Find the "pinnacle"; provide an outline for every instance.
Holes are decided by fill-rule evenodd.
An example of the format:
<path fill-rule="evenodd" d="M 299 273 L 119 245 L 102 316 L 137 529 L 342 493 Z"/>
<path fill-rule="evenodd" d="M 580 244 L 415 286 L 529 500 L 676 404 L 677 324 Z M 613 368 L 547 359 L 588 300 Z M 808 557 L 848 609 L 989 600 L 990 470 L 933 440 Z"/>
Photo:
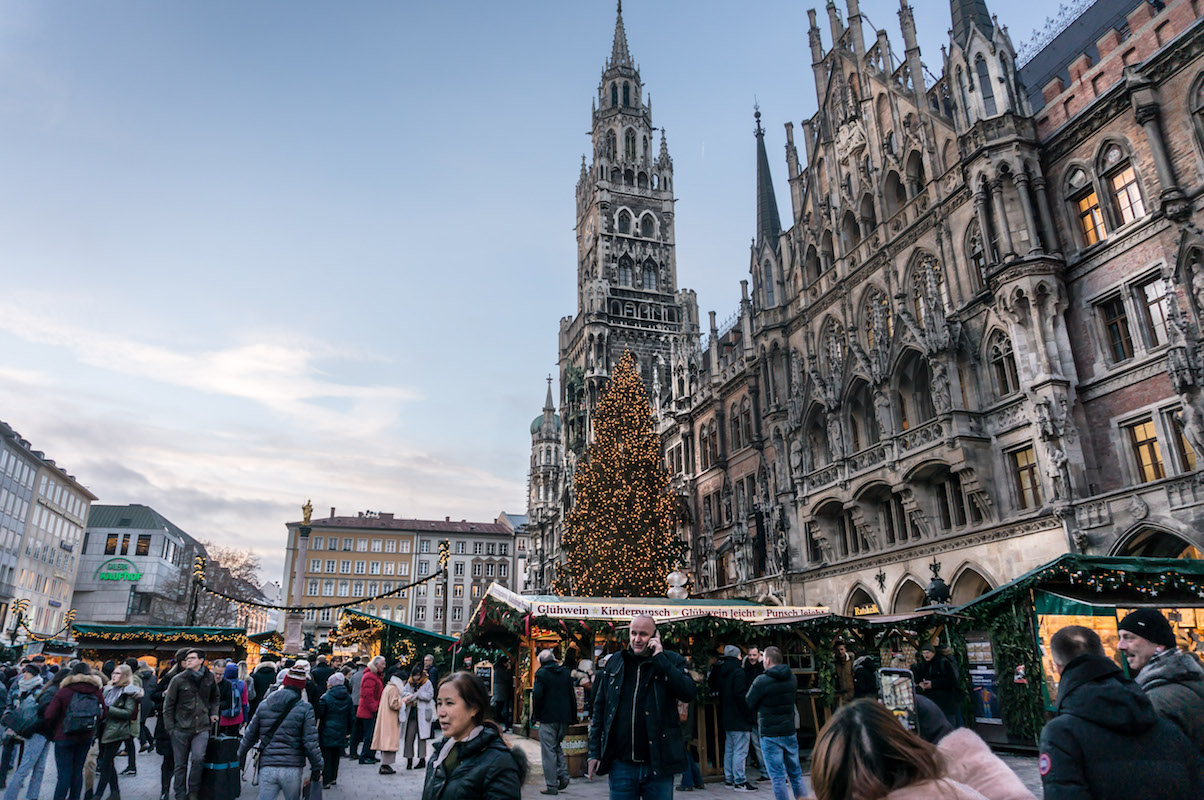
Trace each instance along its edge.
<path fill-rule="evenodd" d="M 623 24 L 621 0 L 619 0 L 612 52 L 609 67 L 622 66 L 634 66 L 628 48 L 624 25 Z"/>

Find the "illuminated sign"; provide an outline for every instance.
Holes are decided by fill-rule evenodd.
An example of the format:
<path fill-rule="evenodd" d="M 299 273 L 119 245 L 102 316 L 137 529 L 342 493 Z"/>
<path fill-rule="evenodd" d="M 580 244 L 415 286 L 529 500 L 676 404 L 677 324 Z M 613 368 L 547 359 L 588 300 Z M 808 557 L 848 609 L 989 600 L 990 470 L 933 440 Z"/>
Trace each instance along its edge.
<path fill-rule="evenodd" d="M 96 580 L 109 581 L 137 581 L 142 577 L 142 573 L 137 571 L 133 564 L 128 559 L 120 558 L 113 558 L 102 563 L 98 568 L 95 574 Z"/>
<path fill-rule="evenodd" d="M 854 609 L 854 616 L 878 615 L 881 612 L 877 604 L 869 604 L 867 605 L 856 606 Z"/>

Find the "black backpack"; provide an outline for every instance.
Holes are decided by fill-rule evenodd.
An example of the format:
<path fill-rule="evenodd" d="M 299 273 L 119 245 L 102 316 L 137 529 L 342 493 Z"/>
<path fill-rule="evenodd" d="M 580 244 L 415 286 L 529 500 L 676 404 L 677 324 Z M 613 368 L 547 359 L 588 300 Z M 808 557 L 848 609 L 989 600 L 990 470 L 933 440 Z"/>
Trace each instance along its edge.
<path fill-rule="evenodd" d="M 73 693 L 68 703 L 61 730 L 66 734 L 73 734 L 94 732 L 98 725 L 101 714 L 101 703 L 97 696 L 90 692 L 77 692 Z"/>

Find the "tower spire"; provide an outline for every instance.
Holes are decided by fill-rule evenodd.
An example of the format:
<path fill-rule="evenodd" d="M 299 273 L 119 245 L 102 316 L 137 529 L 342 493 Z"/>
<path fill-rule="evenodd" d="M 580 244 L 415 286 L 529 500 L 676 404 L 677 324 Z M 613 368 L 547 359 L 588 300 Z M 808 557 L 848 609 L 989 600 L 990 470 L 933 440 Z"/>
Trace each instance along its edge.
<path fill-rule="evenodd" d="M 781 226 L 764 139 L 764 131 L 761 125 L 761 116 L 759 106 L 755 106 L 755 116 L 756 124 L 755 135 L 757 142 L 756 148 L 757 168 L 757 244 L 768 242 L 775 250 L 778 249 Z"/>
<path fill-rule="evenodd" d="M 609 66 L 633 66 L 628 48 L 622 16 L 622 7 L 621 0 L 618 0 L 617 15 L 612 51 Z"/>
<path fill-rule="evenodd" d="M 550 374 L 547 378 L 548 387 L 547 388 L 547 393 L 544 408 L 545 411 L 554 411 L 555 407 L 554 405 L 551 385 L 552 383 L 552 378 Z"/>
<path fill-rule="evenodd" d="M 968 41 L 972 28 L 977 27 L 984 36 L 990 39 L 993 32 L 994 26 L 985 0 L 950 0 L 951 6 L 952 35 L 954 41 L 963 48 Z"/>

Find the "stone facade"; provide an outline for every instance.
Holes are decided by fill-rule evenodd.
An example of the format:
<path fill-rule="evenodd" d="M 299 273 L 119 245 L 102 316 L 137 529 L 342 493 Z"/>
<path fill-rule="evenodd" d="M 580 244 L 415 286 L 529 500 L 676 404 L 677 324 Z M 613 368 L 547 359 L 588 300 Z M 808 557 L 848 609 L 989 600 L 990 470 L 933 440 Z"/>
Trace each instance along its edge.
<path fill-rule="evenodd" d="M 792 604 L 824 604 L 843 612 L 872 604 L 887 612 L 913 610 L 937 564 L 958 600 L 967 600 L 1065 552 L 1198 555 L 1203 493 L 1194 456 L 1204 445 L 1204 364 L 1199 351 L 1204 305 L 1204 232 L 1200 230 L 1204 129 L 1204 25 L 1192 0 L 1122 3 L 1121 26 L 1080 42 L 1074 26 L 1039 53 L 1041 66 L 1056 74 L 1034 99 L 1010 38 L 981 0 L 951 0 L 951 39 L 937 78 L 921 61 L 912 8 L 900 5 L 903 52 L 898 58 L 883 30 L 868 44 L 857 0 L 847 0 L 847 16 L 828 4 L 828 47 L 814 11 L 809 12 L 809 40 L 819 108 L 800 128 L 785 124 L 791 220 L 780 227 L 759 111 L 756 116 L 757 228 L 737 319 L 720 326 L 712 312 L 705 346 L 681 336 L 670 350 L 670 376 L 652 387 L 668 467 L 680 497 L 696 595 L 769 597 Z"/>

